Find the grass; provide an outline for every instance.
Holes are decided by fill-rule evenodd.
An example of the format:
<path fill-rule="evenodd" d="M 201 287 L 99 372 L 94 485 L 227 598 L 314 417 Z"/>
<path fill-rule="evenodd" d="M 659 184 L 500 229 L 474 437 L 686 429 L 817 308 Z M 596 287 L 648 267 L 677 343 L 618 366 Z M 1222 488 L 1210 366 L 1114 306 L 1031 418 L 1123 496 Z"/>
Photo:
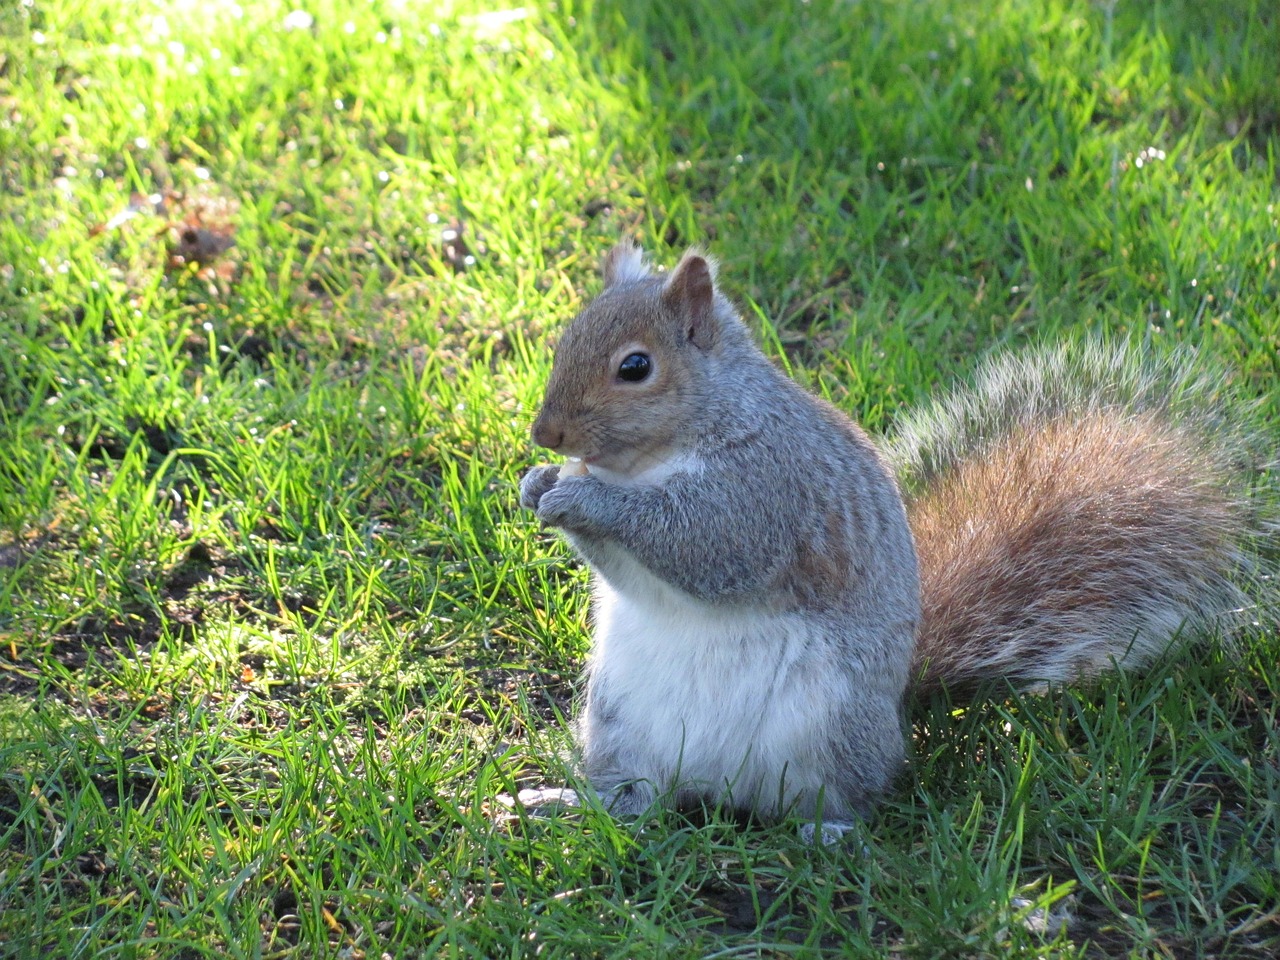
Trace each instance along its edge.
<path fill-rule="evenodd" d="M 0 9 L 0 948 L 16 957 L 793 956 L 1273 957 L 1280 949 L 1280 675 L 1274 631 L 1257 630 L 1238 659 L 1214 652 L 1088 689 L 916 706 L 911 775 L 846 849 L 811 849 L 786 825 L 739 823 L 717 811 L 617 825 L 596 809 L 550 821 L 504 816 L 498 794 L 570 777 L 566 715 L 587 642 L 585 573 L 515 505 L 515 480 L 538 457 L 526 438 L 557 331 L 596 286 L 595 263 L 618 235 L 634 235 L 668 264 L 687 243 L 704 243 L 722 260 L 724 279 L 778 361 L 875 429 L 992 350 L 1099 329 L 1200 348 L 1230 368 L 1268 416 L 1280 414 L 1277 146 L 1280 140 L 1280 19 L 1268 0 L 1129 4 L 1060 0 L 662 4 L 569 2 L 512 7 L 313 0 L 302 15 L 274 2 L 24 0 Z M 1018 911 L 1072 904 L 1067 929 L 1033 932 Z"/>

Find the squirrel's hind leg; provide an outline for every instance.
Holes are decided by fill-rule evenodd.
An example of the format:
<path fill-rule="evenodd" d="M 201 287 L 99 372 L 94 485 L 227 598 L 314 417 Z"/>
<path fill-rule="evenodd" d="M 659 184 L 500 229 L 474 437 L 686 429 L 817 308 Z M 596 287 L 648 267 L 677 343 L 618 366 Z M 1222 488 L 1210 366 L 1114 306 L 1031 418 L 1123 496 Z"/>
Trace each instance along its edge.
<path fill-rule="evenodd" d="M 819 824 L 815 822 L 808 822 L 800 825 L 797 832 L 801 841 L 807 844 L 812 844 L 816 838 L 820 839 L 822 845 L 828 847 L 837 845 L 842 841 L 847 833 L 856 829 L 857 824 L 851 821 L 822 821 L 819 835 Z"/>
<path fill-rule="evenodd" d="M 527 788 L 520 790 L 514 798 L 508 795 L 501 795 L 498 800 L 508 807 L 520 806 L 527 814 L 536 817 L 550 817 L 569 810 L 578 809 L 586 805 L 588 795 L 595 794 L 603 807 L 611 816 L 621 819 L 635 818 L 650 808 L 656 800 L 656 792 L 646 781 L 625 782 L 610 789 L 600 789 L 594 784 L 586 794 L 571 787 L 551 787 Z"/>
<path fill-rule="evenodd" d="M 614 817 L 624 819 L 638 817 L 654 805 L 658 793 L 650 782 L 641 780 L 629 780 L 614 784 L 594 778 L 591 783 L 599 795 L 602 806 Z"/>

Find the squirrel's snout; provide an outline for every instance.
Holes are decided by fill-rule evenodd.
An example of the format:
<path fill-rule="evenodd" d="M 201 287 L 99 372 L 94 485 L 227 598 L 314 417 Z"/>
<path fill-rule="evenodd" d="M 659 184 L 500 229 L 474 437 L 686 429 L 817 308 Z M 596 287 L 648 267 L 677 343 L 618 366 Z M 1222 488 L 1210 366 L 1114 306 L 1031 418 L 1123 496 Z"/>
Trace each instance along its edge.
<path fill-rule="evenodd" d="M 549 423 L 540 415 L 533 425 L 531 433 L 534 443 L 543 447 L 554 450 L 562 445 L 564 441 L 564 432 L 562 428 L 552 423 Z"/>

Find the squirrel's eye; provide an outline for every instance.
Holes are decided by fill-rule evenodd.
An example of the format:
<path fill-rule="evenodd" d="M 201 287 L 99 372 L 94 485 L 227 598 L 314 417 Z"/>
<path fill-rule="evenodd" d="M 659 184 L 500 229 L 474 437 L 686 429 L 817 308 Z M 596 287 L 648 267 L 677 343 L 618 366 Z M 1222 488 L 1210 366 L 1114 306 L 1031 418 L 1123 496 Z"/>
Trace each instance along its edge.
<path fill-rule="evenodd" d="M 618 369 L 618 377 L 622 380 L 630 382 L 639 382 L 644 380 L 650 373 L 652 366 L 650 358 L 647 354 L 637 352 L 630 354 L 623 359 Z"/>

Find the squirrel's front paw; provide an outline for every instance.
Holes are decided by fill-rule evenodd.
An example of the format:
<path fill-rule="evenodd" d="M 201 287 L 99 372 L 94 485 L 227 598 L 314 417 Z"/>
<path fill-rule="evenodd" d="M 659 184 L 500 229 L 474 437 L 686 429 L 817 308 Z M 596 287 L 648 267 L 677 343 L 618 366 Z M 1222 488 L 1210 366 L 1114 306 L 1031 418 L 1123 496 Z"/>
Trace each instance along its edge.
<path fill-rule="evenodd" d="M 561 475 L 555 485 L 541 496 L 536 512 L 539 519 L 549 526 L 561 528 L 580 526 L 584 518 L 584 507 L 589 496 L 588 491 L 599 482 L 590 477 L 568 476 Z"/>
<path fill-rule="evenodd" d="M 520 481 L 520 502 L 522 507 L 537 511 L 544 494 L 554 487 L 559 476 L 560 469 L 559 465 L 542 465 L 530 469 Z"/>

